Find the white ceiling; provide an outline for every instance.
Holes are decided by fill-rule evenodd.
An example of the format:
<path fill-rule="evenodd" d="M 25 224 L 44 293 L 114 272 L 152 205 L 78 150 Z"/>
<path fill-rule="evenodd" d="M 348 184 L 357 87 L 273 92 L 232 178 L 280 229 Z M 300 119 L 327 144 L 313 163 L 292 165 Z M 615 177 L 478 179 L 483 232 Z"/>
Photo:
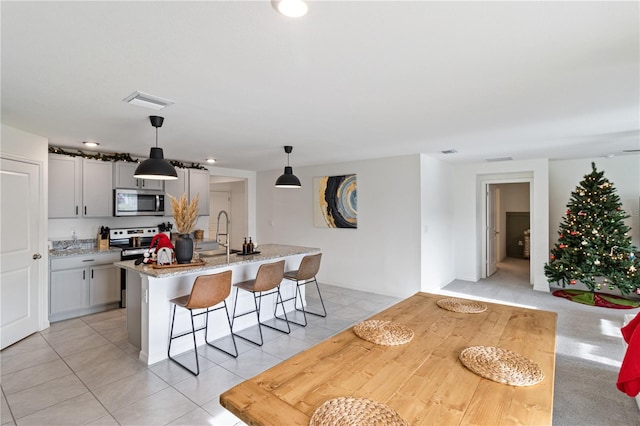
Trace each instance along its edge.
<path fill-rule="evenodd" d="M 291 165 L 298 166 L 421 153 L 457 163 L 509 156 L 515 159 L 595 157 L 640 148 L 640 2 L 550 2 L 314 1 L 307 16 L 293 20 L 275 12 L 269 1 L 119 1 L 23 2 L 1 1 L 1 45 L 2 123 L 50 138 L 50 145 L 79 148 L 84 140 L 97 140 L 103 152 L 125 152 L 145 158 L 155 142 L 155 132 L 147 117 L 154 114 L 166 117 L 158 139 L 167 159 L 201 162 L 211 155 L 219 160 L 216 166 L 259 171 L 278 169 L 287 163 L 282 145 L 292 145 Z M 130 105 L 121 100 L 137 90 L 176 101 L 161 112 Z M 459 153 L 445 156 L 439 151 L 454 148 Z"/>

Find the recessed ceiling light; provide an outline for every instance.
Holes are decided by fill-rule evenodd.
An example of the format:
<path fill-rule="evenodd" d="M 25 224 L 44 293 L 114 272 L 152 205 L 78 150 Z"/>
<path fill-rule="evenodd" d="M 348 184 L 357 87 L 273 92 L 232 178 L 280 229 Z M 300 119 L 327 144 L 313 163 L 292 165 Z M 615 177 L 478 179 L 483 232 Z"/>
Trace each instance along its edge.
<path fill-rule="evenodd" d="M 208 158 L 207 157 L 206 162 L 211 164 L 216 162 L 216 159 L 214 158 Z"/>
<path fill-rule="evenodd" d="M 445 150 L 442 150 L 441 153 L 446 154 L 453 154 L 458 152 L 457 150 L 453 149 L 449 149 Z"/>
<path fill-rule="evenodd" d="M 156 110 L 160 110 L 175 103 L 176 102 L 166 99 L 165 99 L 142 92 L 136 91 L 122 100 L 133 105 L 144 107 Z"/>
<path fill-rule="evenodd" d="M 87 141 L 83 141 L 83 144 L 88 147 L 96 147 L 100 144 L 97 142 Z"/>
<path fill-rule="evenodd" d="M 302 0 L 271 0 L 272 5 L 277 11 L 285 16 L 295 18 L 301 17 L 305 15 L 308 11 L 308 5 L 306 1 Z"/>
<path fill-rule="evenodd" d="M 510 161 L 514 159 L 511 157 L 495 157 L 497 158 L 493 158 L 485 159 L 485 161 L 490 162 Z"/>

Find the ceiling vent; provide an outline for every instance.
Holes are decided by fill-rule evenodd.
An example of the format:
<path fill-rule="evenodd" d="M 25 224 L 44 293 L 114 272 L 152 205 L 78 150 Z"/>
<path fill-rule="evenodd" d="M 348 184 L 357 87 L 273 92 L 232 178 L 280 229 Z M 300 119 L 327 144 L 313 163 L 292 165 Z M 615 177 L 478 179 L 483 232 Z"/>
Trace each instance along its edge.
<path fill-rule="evenodd" d="M 122 100 L 133 105 L 144 107 L 156 110 L 160 110 L 175 103 L 174 101 L 169 100 L 165 99 L 138 91 L 136 91 Z"/>
<path fill-rule="evenodd" d="M 441 153 L 444 154 L 454 154 L 458 152 L 457 150 L 453 149 L 448 149 L 446 150 L 442 150 Z"/>
<path fill-rule="evenodd" d="M 496 157 L 498 158 L 493 158 L 485 159 L 485 161 L 490 162 L 510 161 L 514 159 L 511 157 Z"/>

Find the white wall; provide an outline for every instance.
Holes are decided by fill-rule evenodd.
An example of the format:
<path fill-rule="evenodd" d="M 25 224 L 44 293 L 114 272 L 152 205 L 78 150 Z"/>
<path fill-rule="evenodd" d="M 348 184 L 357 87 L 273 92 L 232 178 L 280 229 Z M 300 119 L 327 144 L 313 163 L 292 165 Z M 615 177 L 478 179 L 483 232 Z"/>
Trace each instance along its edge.
<path fill-rule="evenodd" d="M 17 160 L 23 159 L 30 162 L 39 163 L 41 172 L 40 181 L 40 197 L 41 205 L 39 211 L 39 229 L 40 239 L 38 251 L 43 257 L 39 261 L 40 267 L 38 271 L 38 276 L 40 289 L 39 326 L 41 330 L 49 326 L 48 317 L 48 250 L 47 243 L 48 225 L 46 220 L 48 213 L 48 140 L 43 137 L 25 132 L 5 125 L 1 125 L 0 142 L 0 154 L 5 157 Z"/>
<path fill-rule="evenodd" d="M 454 197 L 454 222 L 452 233 L 455 243 L 455 263 L 456 278 L 469 281 L 477 281 L 481 278 L 483 257 L 482 240 L 482 224 L 484 200 L 483 182 L 494 180 L 498 184 L 501 176 L 514 176 L 518 174 L 532 176 L 531 193 L 531 220 L 532 226 L 531 249 L 531 278 L 536 290 L 546 291 L 548 287 L 543 268 L 548 255 L 549 226 L 548 207 L 549 200 L 548 159 L 538 160 L 476 163 L 455 165 L 453 169 L 454 179 L 453 189 Z"/>
<path fill-rule="evenodd" d="M 302 189 L 275 189 L 274 184 L 282 170 L 257 173 L 257 243 L 278 243 L 317 247 L 324 253 L 318 279 L 325 283 L 383 294 L 404 297 L 421 290 L 421 176 L 420 155 L 398 157 L 309 167 L 294 167 L 294 173 L 301 181 Z M 313 224 L 313 201 L 312 184 L 314 176 L 343 175 L 357 173 L 358 197 L 358 229 L 337 229 L 315 228 Z"/>
<path fill-rule="evenodd" d="M 421 228 L 422 240 L 421 285 L 422 291 L 431 292 L 436 291 L 455 279 L 455 270 L 454 266 L 455 250 L 453 234 L 454 227 L 453 216 L 453 166 L 422 154 L 421 159 L 421 216 L 422 224 Z"/>
<path fill-rule="evenodd" d="M 627 155 L 610 158 L 602 158 L 573 160 L 551 161 L 549 166 L 550 182 L 550 208 L 549 215 L 550 219 L 549 240 L 552 246 L 557 240 L 557 235 L 561 221 L 566 211 L 566 206 L 571 196 L 571 192 L 575 190 L 584 177 L 592 172 L 591 162 L 595 162 L 598 171 L 604 171 L 604 175 L 614 186 L 626 213 L 632 215 L 625 222 L 631 229 L 632 242 L 636 247 L 640 247 L 640 155 Z"/>

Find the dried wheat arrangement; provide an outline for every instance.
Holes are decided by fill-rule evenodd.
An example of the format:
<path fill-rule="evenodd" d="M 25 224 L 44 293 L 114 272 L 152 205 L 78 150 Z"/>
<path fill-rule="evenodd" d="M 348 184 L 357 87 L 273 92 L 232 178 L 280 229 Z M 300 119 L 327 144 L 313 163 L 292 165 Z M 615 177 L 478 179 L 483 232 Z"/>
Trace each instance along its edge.
<path fill-rule="evenodd" d="M 194 229 L 197 218 L 199 195 L 192 199 L 190 203 L 187 202 L 187 195 L 183 194 L 179 200 L 169 194 L 168 195 L 171 201 L 176 228 L 179 234 L 190 234 Z"/>

